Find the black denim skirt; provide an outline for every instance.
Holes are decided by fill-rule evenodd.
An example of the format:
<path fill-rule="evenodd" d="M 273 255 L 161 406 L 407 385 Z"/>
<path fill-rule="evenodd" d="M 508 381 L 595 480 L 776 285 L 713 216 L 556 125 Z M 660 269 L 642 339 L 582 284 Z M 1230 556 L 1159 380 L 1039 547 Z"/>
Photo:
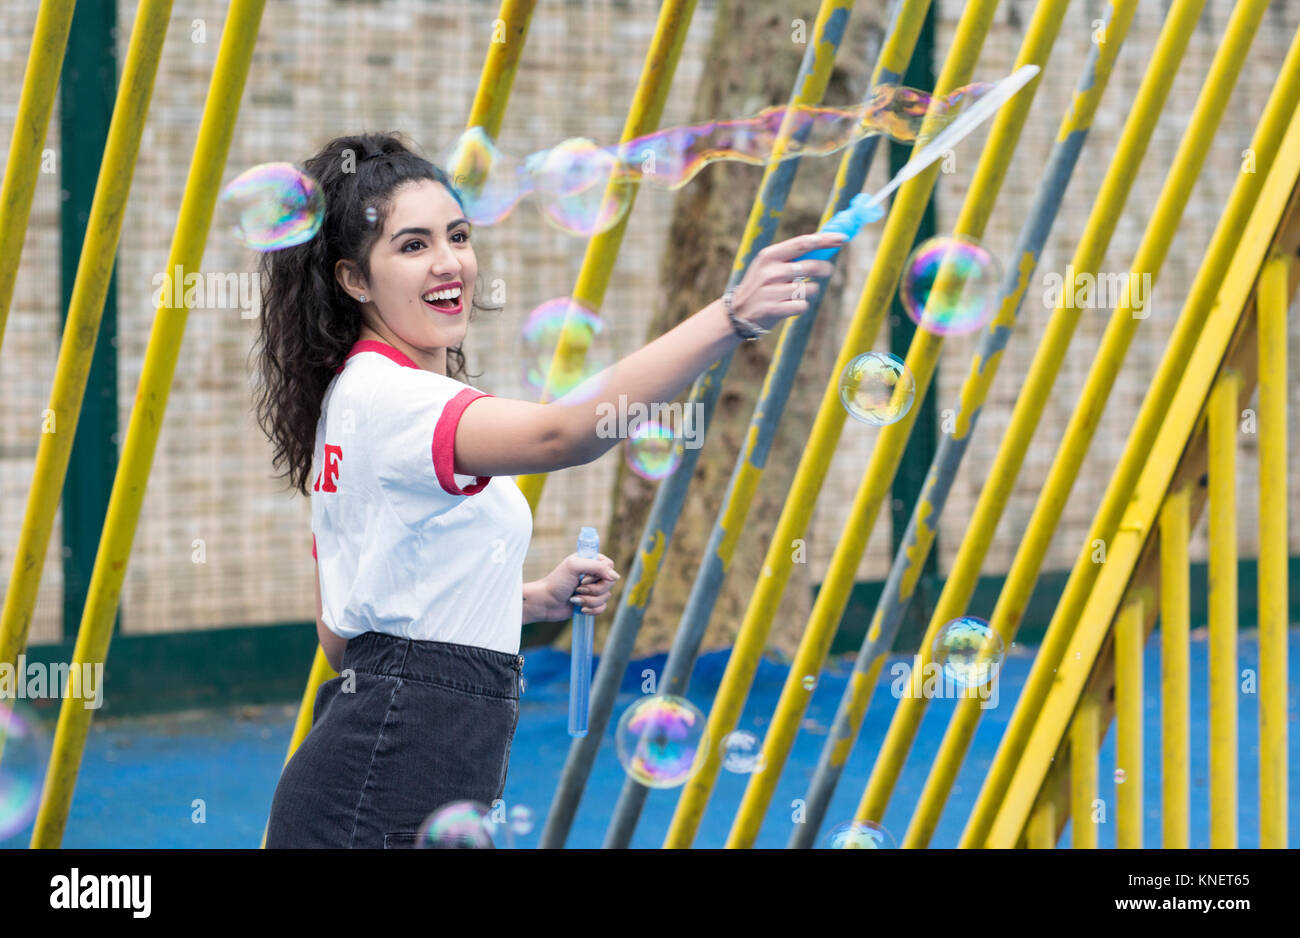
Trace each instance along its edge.
<path fill-rule="evenodd" d="M 266 839 L 266 848 L 412 848 L 421 823 L 439 807 L 458 800 L 476 800 L 490 807 L 504 792 L 511 746 L 518 720 L 522 657 L 473 646 L 407 639 L 368 631 L 347 643 L 340 676 L 320 685 L 314 707 L 312 729 L 284 768 L 273 798 Z"/>

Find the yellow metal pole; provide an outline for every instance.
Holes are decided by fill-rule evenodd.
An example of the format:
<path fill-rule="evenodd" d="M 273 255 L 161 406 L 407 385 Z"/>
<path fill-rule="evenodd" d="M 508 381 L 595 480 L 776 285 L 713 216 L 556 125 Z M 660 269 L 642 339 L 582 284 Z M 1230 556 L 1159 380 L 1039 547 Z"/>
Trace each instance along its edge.
<path fill-rule="evenodd" d="M 1052 316 L 1023 383 L 1008 426 L 922 642 L 922 668 L 929 660 L 929 648 L 940 628 L 965 612 L 999 521 L 1011 495 L 1030 442 L 1064 360 L 1081 312 L 1063 296 Z M 1077 248 L 1067 270 L 1096 271 L 1103 259 L 1205 0 L 1176 0 L 1158 39 L 1150 66 L 1145 74 Z M 928 703 L 920 694 L 900 700 L 876 761 L 857 812 L 857 817 L 882 817 Z M 945 738 L 913 817 L 916 844 L 928 842 L 961 762 L 953 754 L 958 740 Z"/>
<path fill-rule="evenodd" d="M 913 407 L 901 421 L 883 428 L 856 494 L 764 740 L 761 761 L 765 769 L 751 775 L 727 842 L 728 848 L 752 848 L 812 694 L 803 684 L 803 675 L 820 673 L 845 609 L 861 559 L 920 409 Z M 980 239 L 1037 90 L 1038 76 L 1000 110 L 982 154 L 955 229 L 958 234 Z M 1032 64 L 1045 70 L 1069 0 L 1048 0 L 1037 5 L 1014 68 Z M 915 395 L 924 398 L 943 346 L 943 337 L 918 329 L 904 363 L 915 383 Z M 954 273 L 944 264 L 932 292 L 943 296 L 945 280 Z M 868 680 L 872 686 L 884 662 L 883 656 L 873 665 Z M 1004 309 L 1004 315 L 1013 317 L 1014 309 Z"/>
<path fill-rule="evenodd" d="M 1161 577 L 1162 765 L 1162 819 L 1164 848 L 1188 849 L 1189 843 L 1190 803 L 1190 695 L 1188 542 L 1190 535 L 1190 488 L 1185 485 L 1168 495 L 1161 509 L 1160 525 Z"/>
<path fill-rule="evenodd" d="M 1209 458 L 1209 608 L 1210 788 L 1211 848 L 1230 849 L 1236 848 L 1237 776 L 1237 569 L 1236 461 L 1239 375 L 1231 370 L 1220 376 L 1211 394 L 1208 410 Z"/>
<path fill-rule="evenodd" d="M 501 23 L 502 38 L 498 41 L 495 33 L 489 45 L 467 126 L 471 127 L 480 126 L 495 142 L 500 132 L 500 128 L 519 65 L 536 0 L 503 0 L 496 19 Z M 463 172 L 464 168 L 444 167 L 453 172 Z"/>
<path fill-rule="evenodd" d="M 1282 849 L 1287 846 L 1287 700 L 1288 631 L 1287 372 L 1287 321 L 1289 261 L 1285 255 L 1276 255 L 1265 264 L 1257 296 L 1259 376 L 1259 411 L 1258 416 L 1260 493 L 1258 582 L 1259 598 L 1260 821 L 1260 847 Z"/>
<path fill-rule="evenodd" d="M 709 716 L 707 731 L 712 739 L 721 739 L 735 727 L 793 565 L 792 551 L 781 548 L 805 533 L 846 417 L 839 395 L 839 376 L 851 358 L 871 349 L 940 168 L 936 163 L 901 186 L 888 216 L 876 257 L 827 384 L 811 433 L 770 543 L 769 550 Z M 978 0 L 966 4 L 949 54 L 934 90 L 940 97 L 967 83 L 996 11 L 996 2 Z M 683 789 L 664 847 L 690 847 L 721 764 L 716 747 L 710 747 L 701 766 Z"/>
<path fill-rule="evenodd" d="M 1097 825 L 1104 816 L 1105 802 L 1099 800 L 1097 753 L 1099 722 L 1099 702 L 1093 694 L 1085 694 L 1080 702 L 1070 729 L 1072 846 L 1077 849 L 1095 849 L 1097 845 Z"/>
<path fill-rule="evenodd" d="M 50 536 L 62 493 L 121 232 L 135 166 L 172 7 L 171 0 L 146 0 L 137 11 L 79 260 L 48 406 L 53 415 L 52 432 L 40 434 L 33 478 L 0 621 L 0 662 L 14 666 L 26 646 Z"/>
<path fill-rule="evenodd" d="M 1295 253 L 1300 243 L 1300 114 L 1296 112 L 1249 219 L 1235 230 L 1238 247 L 1214 301 L 1214 308 L 1189 360 L 1172 403 L 1105 558 L 1103 569 L 1078 620 L 1071 624 L 1073 632 L 1049 694 L 1044 699 L 983 846 L 1009 848 L 1021 839 L 1034 800 L 1051 771 L 1051 760 L 1064 739 L 1085 684 L 1126 597 L 1141 588 L 1153 621 L 1160 558 L 1152 535 L 1167 494 L 1185 484 L 1192 483 L 1192 525 L 1208 500 L 1208 490 L 1201 482 L 1210 472 L 1206 414 L 1213 386 L 1221 373 L 1231 370 L 1240 374 L 1239 401 L 1253 394 L 1257 367 L 1255 300 L 1261 272 L 1273 252 Z"/>
<path fill-rule="evenodd" d="M 45 141 L 75 8 L 75 0 L 44 0 L 39 6 L 22 86 L 22 90 L 0 191 L 0 344 L 2 348 L 11 303 Z"/>
<path fill-rule="evenodd" d="M 1145 615 L 1143 602 L 1140 596 L 1126 603 L 1116 621 L 1114 632 L 1115 692 L 1117 747 L 1115 783 L 1116 796 L 1117 847 L 1121 849 L 1138 849 L 1142 848 L 1143 724 L 1143 656 Z"/>
<path fill-rule="evenodd" d="M 1128 349 L 1147 301 L 1133 298 L 1135 284 L 1145 297 L 1150 291 L 1140 285 L 1154 285 L 1251 44 L 1268 0 L 1243 0 L 1234 9 L 1224 38 L 1216 54 L 1129 274 L 1130 292 L 1112 315 L 1082 391 L 989 623 L 1009 644 L 1018 628 L 1059 520 Z M 1061 601 L 1051 622 L 964 832 L 961 846 L 982 844 L 993 823 L 1044 700 L 1053 683 L 1053 673 L 1073 634 L 1078 608 Z M 963 753 L 980 713 L 959 705 L 953 724 L 963 736 Z M 1078 583 L 1094 581 L 1099 564 L 1076 563 L 1070 578 Z M 1119 493 L 1127 501 L 1133 485 L 1129 482 Z M 1078 593 L 1085 602 L 1088 591 L 1080 587 Z"/>
<path fill-rule="evenodd" d="M 661 6 L 655 31 L 620 141 L 626 143 L 657 129 L 696 4 L 695 0 L 666 0 Z M 588 242 L 573 295 L 577 303 L 594 310 L 600 309 L 635 201 L 638 188 L 633 184 L 623 195 L 629 204 L 620 221 L 608 230 L 593 236 Z M 531 474 L 518 477 L 516 481 L 535 515 L 548 474 Z M 558 363 L 575 361 L 575 340 L 577 333 L 567 319 L 551 363 L 553 374 Z M 824 19 L 845 7 L 851 8 L 854 0 L 823 0 L 814 31 L 816 35 Z M 833 61 L 828 61 L 823 75 L 815 76 L 812 83 L 825 87 Z M 622 182 L 612 182 L 606 193 L 624 186 Z M 550 399 L 545 393 L 542 402 Z"/>
<path fill-rule="evenodd" d="M 1032 815 L 1027 835 L 1027 846 L 1031 849 L 1054 849 L 1056 842 L 1056 815 L 1054 802 L 1049 798 L 1045 798 L 1038 803 Z"/>
<path fill-rule="evenodd" d="M 166 294 L 174 298 L 157 311 L 93 570 L 85 608 L 73 655 L 72 668 L 106 661 L 115 614 L 188 315 L 183 289 L 176 283 Z M 170 279 L 177 268 L 195 273 L 199 270 L 265 0 L 234 0 L 229 10 L 165 274 Z M 49 767 L 32 839 L 33 848 L 60 846 L 92 713 L 79 702 L 64 698 L 60 710 Z"/>
<path fill-rule="evenodd" d="M 490 42 L 467 127 L 481 126 L 490 138 L 496 140 L 516 74 L 536 0 L 504 0 L 497 16 L 501 24 L 502 41 Z M 286 764 L 311 729 L 313 704 L 319 685 L 335 675 L 325 658 L 323 650 L 318 644 L 286 758 Z M 465 167 L 445 167 L 453 177 L 465 171 Z"/>

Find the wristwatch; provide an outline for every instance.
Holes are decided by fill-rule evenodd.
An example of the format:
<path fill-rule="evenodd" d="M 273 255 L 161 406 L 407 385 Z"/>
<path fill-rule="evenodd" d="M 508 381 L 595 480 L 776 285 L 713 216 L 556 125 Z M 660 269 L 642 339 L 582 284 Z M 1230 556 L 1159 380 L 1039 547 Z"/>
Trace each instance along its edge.
<path fill-rule="evenodd" d="M 754 341 L 771 331 L 763 328 L 754 323 L 736 316 L 733 310 L 734 289 L 728 289 L 723 296 L 724 305 L 728 316 L 736 333 L 747 341 Z"/>

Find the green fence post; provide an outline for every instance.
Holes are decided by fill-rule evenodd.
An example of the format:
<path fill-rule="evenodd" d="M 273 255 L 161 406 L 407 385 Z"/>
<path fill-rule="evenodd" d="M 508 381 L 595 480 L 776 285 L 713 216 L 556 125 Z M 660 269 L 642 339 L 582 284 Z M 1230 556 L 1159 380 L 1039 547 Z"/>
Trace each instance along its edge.
<path fill-rule="evenodd" d="M 60 231 L 61 329 L 66 319 L 117 90 L 116 5 L 112 3 L 80 3 L 76 8 L 60 80 L 60 140 L 59 169 L 61 182 Z M 111 278 L 62 495 L 63 639 L 72 640 L 84 609 L 89 582 L 118 461 L 116 274 Z M 120 613 L 113 628 L 120 630 Z"/>

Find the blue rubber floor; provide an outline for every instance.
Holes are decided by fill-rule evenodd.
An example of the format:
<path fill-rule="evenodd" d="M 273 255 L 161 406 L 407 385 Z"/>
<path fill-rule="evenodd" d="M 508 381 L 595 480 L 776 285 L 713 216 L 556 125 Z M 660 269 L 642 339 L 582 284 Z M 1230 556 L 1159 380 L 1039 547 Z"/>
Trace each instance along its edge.
<path fill-rule="evenodd" d="M 93 723 L 63 844 L 72 848 L 258 847 L 297 707 L 279 706 L 188 713 L 135 719 L 99 719 Z M 535 847 L 570 743 L 567 733 L 568 655 L 547 650 L 526 651 L 525 689 L 505 797 L 507 810 L 525 804 L 537 818 L 532 831 L 512 837 L 517 848 Z M 758 847 L 784 848 L 791 831 L 797 800 L 804 797 L 849 674 L 852 657 L 833 661 L 819 678 L 814 697 L 758 838 Z M 932 842 L 935 847 L 954 847 L 1032 662 L 1027 650 L 1013 647 L 1000 674 L 1000 705 L 986 711 Z M 664 656 L 631 664 L 567 845 L 598 848 L 625 778 L 612 744 L 617 717 L 639 696 L 644 668 L 661 672 Z M 893 658 L 887 665 L 820 835 L 851 817 L 894 709 L 890 664 L 911 658 Z M 1208 847 L 1208 706 L 1203 687 L 1208 670 L 1204 630 L 1193 637 L 1191 847 Z M 896 839 L 901 839 L 956 700 L 933 699 L 882 824 Z M 1158 642 L 1149 642 L 1145 662 L 1145 844 L 1160 845 L 1160 730 Z M 1239 846 L 1258 846 L 1258 696 L 1244 691 L 1239 696 Z M 723 771 L 694 844 L 699 847 L 722 847 L 748 777 Z M 789 669 L 765 658 L 749 695 L 741 724 L 761 738 Z M 1292 629 L 1289 644 L 1288 727 L 1290 785 L 1289 842 L 1295 845 L 1300 811 L 1296 810 L 1297 772 L 1296 693 L 1300 630 Z M 680 792 L 675 789 L 650 791 L 632 847 L 660 848 Z M 1105 815 L 1099 815 L 1099 845 L 1114 847 L 1115 738 L 1112 725 L 1098 760 Z M 687 696 L 706 713 L 727 663 L 727 651 L 702 656 Z M 1244 635 L 1239 647 L 1239 669 L 1258 671 L 1254 635 Z M 30 841 L 30 827 L 0 845 L 21 848 Z M 1068 828 L 1060 844 L 1071 843 Z"/>

